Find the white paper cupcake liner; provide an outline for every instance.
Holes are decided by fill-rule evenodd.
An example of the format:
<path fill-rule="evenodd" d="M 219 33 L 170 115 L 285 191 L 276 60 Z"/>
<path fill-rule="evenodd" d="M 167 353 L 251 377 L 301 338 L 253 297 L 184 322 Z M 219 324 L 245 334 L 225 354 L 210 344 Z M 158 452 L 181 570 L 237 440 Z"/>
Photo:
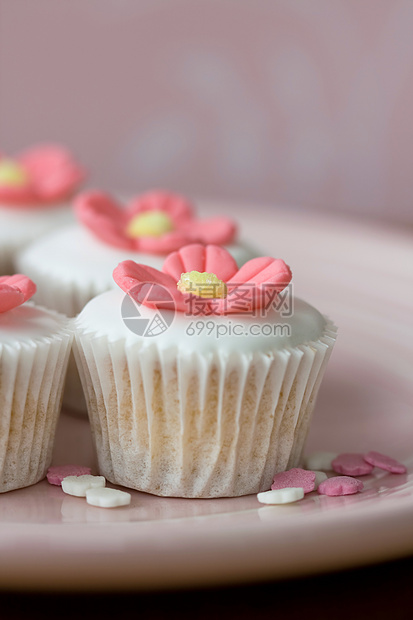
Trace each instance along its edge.
<path fill-rule="evenodd" d="M 0 345 L 0 493 L 34 484 L 44 478 L 50 465 L 57 422 L 60 412 L 65 375 L 73 336 L 67 328 L 61 328 L 58 332 L 47 337 L 28 340 L 23 343 Z"/>
<path fill-rule="evenodd" d="M 65 274 L 54 271 L 52 259 L 49 264 L 40 264 L 31 260 L 30 253 L 21 253 L 17 259 L 18 269 L 37 283 L 37 291 L 33 299 L 37 304 L 52 309 L 73 319 L 91 299 L 109 288 L 110 278 L 82 282 L 73 280 Z M 75 360 L 71 352 L 69 359 L 63 397 L 63 406 L 66 410 L 80 415 L 87 416 L 86 403 Z"/>
<path fill-rule="evenodd" d="M 275 473 L 299 465 L 316 397 L 336 336 L 336 328 L 328 319 L 324 331 L 318 340 L 293 348 L 265 353 L 240 353 L 227 355 L 222 351 L 205 355 L 197 353 L 177 356 L 173 349 L 162 351 L 154 344 L 148 347 L 126 346 L 124 340 L 109 342 L 107 338 L 77 329 L 74 351 L 86 397 L 92 432 L 97 451 L 100 473 L 113 483 L 162 496 L 193 497 L 239 496 L 269 490 Z"/>
<path fill-rule="evenodd" d="M 63 395 L 62 405 L 66 412 L 87 419 L 87 406 L 83 388 L 79 374 L 73 351 L 70 352 Z"/>

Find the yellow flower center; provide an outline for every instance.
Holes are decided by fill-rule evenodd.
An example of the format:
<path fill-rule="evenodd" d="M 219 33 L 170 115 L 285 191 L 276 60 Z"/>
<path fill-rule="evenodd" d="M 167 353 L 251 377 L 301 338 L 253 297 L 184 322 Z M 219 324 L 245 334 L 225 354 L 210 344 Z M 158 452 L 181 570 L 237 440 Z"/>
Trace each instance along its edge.
<path fill-rule="evenodd" d="M 162 211 L 150 210 L 151 211 L 146 211 L 133 217 L 128 224 L 126 231 L 126 234 L 130 237 L 134 238 L 143 237 L 159 237 L 173 230 L 174 228 L 173 222 L 169 215 Z"/>
<path fill-rule="evenodd" d="M 0 186 L 6 186 L 21 187 L 27 184 L 29 179 L 26 170 L 18 163 L 11 159 L 5 159 L 0 160 Z"/>
<path fill-rule="evenodd" d="M 178 290 L 183 293 L 190 293 L 205 298 L 225 298 L 227 294 L 227 285 L 214 274 L 206 272 L 191 271 L 182 274 L 177 286 Z"/>

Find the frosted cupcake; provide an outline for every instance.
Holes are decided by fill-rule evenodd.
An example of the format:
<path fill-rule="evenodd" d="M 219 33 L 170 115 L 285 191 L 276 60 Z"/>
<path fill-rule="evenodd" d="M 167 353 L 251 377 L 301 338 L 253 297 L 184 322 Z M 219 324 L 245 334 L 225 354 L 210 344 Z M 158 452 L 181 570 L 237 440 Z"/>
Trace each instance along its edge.
<path fill-rule="evenodd" d="M 239 269 L 234 259 L 225 249 L 211 245 L 192 244 L 168 255 L 161 271 L 130 261 L 121 262 L 114 271 L 114 279 L 120 288 L 96 297 L 86 305 L 75 321 L 75 354 L 87 399 L 88 409 L 101 474 L 113 483 L 162 496 L 193 497 L 238 496 L 268 490 L 275 473 L 299 465 L 318 389 L 335 340 L 336 330 L 331 322 L 310 305 L 291 296 L 291 271 L 283 260 L 266 257 L 252 259 Z"/>
<path fill-rule="evenodd" d="M 73 335 L 68 329 L 68 319 L 54 312 L 24 302 L 32 297 L 36 289 L 34 283 L 24 275 L 0 276 L 0 400 L 1 404 L 0 433 L 0 493 L 35 484 L 45 476 L 51 461 L 55 432 L 61 405 L 62 391 Z"/>
<path fill-rule="evenodd" d="M 19 270 L 27 274 L 38 283 L 39 290 L 35 302 L 72 317 L 77 315 L 88 301 L 95 296 L 116 286 L 112 277 L 113 270 L 119 262 L 132 258 L 137 261 L 160 268 L 169 252 L 176 250 L 193 240 L 226 246 L 240 265 L 252 256 L 251 250 L 236 241 L 237 227 L 233 220 L 224 216 L 207 219 L 197 218 L 192 204 L 182 196 L 155 190 L 132 199 L 129 205 L 122 206 L 109 196 L 100 192 L 84 192 L 74 200 L 74 209 L 79 223 L 53 232 L 34 243 L 19 255 L 17 262 Z M 71 356 L 64 398 L 64 407 L 80 414 L 86 414 L 86 404 L 74 361 Z"/>
<path fill-rule="evenodd" d="M 68 224 L 74 220 L 69 202 L 84 178 L 84 171 L 64 148 L 53 145 L 42 145 L 31 149 L 14 158 L 0 155 L 0 274 L 15 272 L 15 259 L 17 252 L 39 236 L 57 227 Z"/>

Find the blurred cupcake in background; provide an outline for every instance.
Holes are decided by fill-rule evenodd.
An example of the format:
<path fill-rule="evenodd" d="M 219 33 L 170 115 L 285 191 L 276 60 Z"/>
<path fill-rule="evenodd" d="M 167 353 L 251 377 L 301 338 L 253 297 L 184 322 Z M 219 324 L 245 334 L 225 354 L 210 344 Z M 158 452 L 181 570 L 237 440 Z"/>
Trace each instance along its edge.
<path fill-rule="evenodd" d="M 33 243 L 19 255 L 17 263 L 20 270 L 25 272 L 39 284 L 39 291 L 36 297 L 37 302 L 70 316 L 76 316 L 91 298 L 114 287 L 112 272 L 118 263 L 130 259 L 161 269 L 167 255 L 189 243 L 197 242 L 225 246 L 240 266 L 254 256 L 252 251 L 243 244 L 237 242 L 238 226 L 234 220 L 224 215 L 217 217 L 202 219 L 196 216 L 194 207 L 188 199 L 182 196 L 164 191 L 152 191 L 133 198 L 127 205 L 123 205 L 107 194 L 95 191 L 80 193 L 74 200 L 74 210 L 78 223 L 53 232 Z"/>
<path fill-rule="evenodd" d="M 1 406 L 0 429 L 0 493 L 32 485 L 44 478 L 51 461 L 56 428 L 61 406 L 63 388 L 72 341 L 72 332 L 68 328 L 68 318 L 48 309 L 25 303 L 36 292 L 36 285 L 26 275 L 0 276 L 0 398 Z"/>
<path fill-rule="evenodd" d="M 33 147 L 14 157 L 0 153 L 0 274 L 16 272 L 15 258 L 17 253 L 33 240 L 55 228 L 70 223 L 73 219 L 71 200 L 85 178 L 86 174 L 83 168 L 64 147 L 52 143 Z"/>
<path fill-rule="evenodd" d="M 131 259 L 160 269 L 168 253 L 194 241 L 225 246 L 240 266 L 254 254 L 244 245 L 236 241 L 238 226 L 234 220 L 225 216 L 201 219 L 195 215 L 195 208 L 186 197 L 164 191 L 152 191 L 133 198 L 126 206 L 119 203 L 105 193 L 94 191 L 80 193 L 74 200 L 74 211 L 78 221 L 74 224 L 55 230 L 31 244 L 18 255 L 17 262 L 18 268 L 38 283 L 37 303 L 72 317 L 76 316 L 92 298 L 116 286 L 112 276 L 113 270 L 120 262 Z M 70 360 L 64 397 L 64 406 L 69 410 L 86 415 L 86 403 L 73 355 Z"/>

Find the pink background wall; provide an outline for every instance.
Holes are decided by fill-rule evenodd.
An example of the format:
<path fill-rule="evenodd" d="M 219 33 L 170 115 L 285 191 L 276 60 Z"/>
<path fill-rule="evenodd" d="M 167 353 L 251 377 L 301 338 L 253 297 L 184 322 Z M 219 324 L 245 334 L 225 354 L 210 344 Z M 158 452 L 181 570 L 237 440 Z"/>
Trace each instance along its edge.
<path fill-rule="evenodd" d="M 29 144 L 46 140 L 64 141 L 92 171 L 89 185 L 113 191 L 137 192 L 154 187 L 168 188 L 196 197 L 351 213 L 413 224 L 413 1 L 407 0 L 0 0 L 0 149 L 11 154 Z"/>

